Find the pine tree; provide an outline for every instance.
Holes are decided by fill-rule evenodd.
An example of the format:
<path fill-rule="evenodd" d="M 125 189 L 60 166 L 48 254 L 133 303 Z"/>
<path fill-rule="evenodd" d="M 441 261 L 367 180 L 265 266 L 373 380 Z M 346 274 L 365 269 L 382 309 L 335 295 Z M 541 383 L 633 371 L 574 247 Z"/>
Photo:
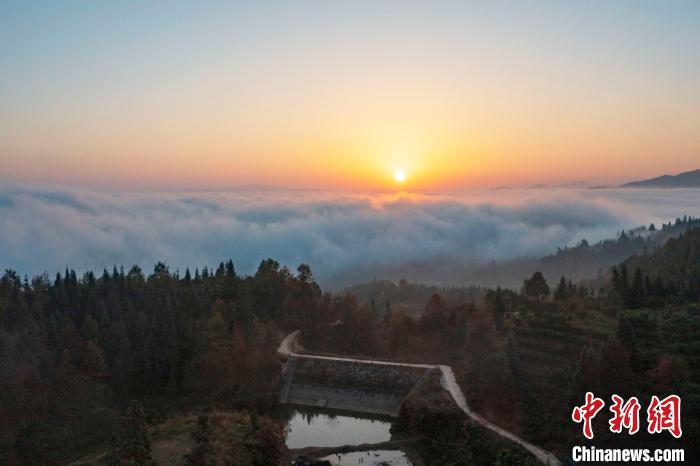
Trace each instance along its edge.
<path fill-rule="evenodd" d="M 106 459 L 107 466 L 120 466 L 123 464 L 120 458 L 119 447 L 119 440 L 115 432 L 110 436 L 110 442 L 109 444 L 110 450 Z"/>
<path fill-rule="evenodd" d="M 628 295 L 629 282 L 627 269 L 626 265 L 623 264 L 621 267 L 619 284 L 620 282 L 620 288 L 619 292 L 622 297 L 626 299 Z"/>
<path fill-rule="evenodd" d="M 550 290 L 548 285 L 543 275 L 540 271 L 536 271 L 531 278 L 525 280 L 523 288 L 524 294 L 529 297 L 534 297 L 538 299 L 544 296 L 548 296 L 550 294 Z"/>
<path fill-rule="evenodd" d="M 390 301 L 388 299 L 385 306 L 385 311 L 384 315 L 383 320 L 384 327 L 388 327 L 390 325 L 393 318 L 393 313 L 391 307 Z"/>
<path fill-rule="evenodd" d="M 505 314 L 506 308 L 505 302 L 503 296 L 503 292 L 500 286 L 498 286 L 495 291 L 493 303 L 494 311 L 497 315 L 503 316 Z"/>
<path fill-rule="evenodd" d="M 230 277 L 234 277 L 237 275 L 236 274 L 233 261 L 230 258 L 226 264 L 226 275 Z"/>
<path fill-rule="evenodd" d="M 619 294 L 621 289 L 620 276 L 620 274 L 617 268 L 618 267 L 613 267 L 611 272 L 612 276 L 611 280 L 613 289 L 613 291 Z M 599 281 L 603 279 L 599 278 Z"/>
<path fill-rule="evenodd" d="M 556 289 L 554 295 L 554 299 L 560 300 L 564 300 L 568 297 L 568 293 L 567 284 L 566 280 L 564 276 L 562 276 Z"/>
<path fill-rule="evenodd" d="M 104 368 L 105 364 L 102 352 L 94 340 L 91 340 L 86 343 L 83 351 L 81 364 L 85 372 L 98 376 Z"/>
<path fill-rule="evenodd" d="M 638 308 L 641 304 L 644 298 L 645 292 L 644 287 L 644 283 L 642 275 L 640 268 L 636 268 L 633 279 L 631 289 L 629 290 L 627 303 L 629 307 L 634 308 Z"/>
<path fill-rule="evenodd" d="M 81 329 L 81 335 L 83 339 L 88 340 L 97 340 L 100 334 L 100 330 L 98 322 L 90 315 L 86 315 L 83 321 Z"/>
<path fill-rule="evenodd" d="M 197 430 L 192 434 L 195 444 L 191 452 L 184 457 L 186 466 L 215 466 L 216 463 L 214 458 L 212 458 L 212 448 L 210 442 L 209 425 L 208 414 L 203 414 L 198 417 L 198 423 Z"/>
<path fill-rule="evenodd" d="M 132 402 L 126 412 L 125 426 L 120 441 L 118 456 L 122 464 L 133 466 L 149 466 L 154 464 L 151 458 L 151 448 L 147 425 L 143 408 L 138 402 Z"/>

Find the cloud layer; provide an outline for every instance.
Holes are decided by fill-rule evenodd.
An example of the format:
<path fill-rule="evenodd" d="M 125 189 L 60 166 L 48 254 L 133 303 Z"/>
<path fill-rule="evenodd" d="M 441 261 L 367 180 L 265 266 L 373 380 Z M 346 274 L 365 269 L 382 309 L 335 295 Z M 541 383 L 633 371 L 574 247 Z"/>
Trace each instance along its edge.
<path fill-rule="evenodd" d="M 159 259 L 176 268 L 211 266 L 230 257 L 240 272 L 252 273 L 261 259 L 270 256 L 291 267 L 308 262 L 323 285 L 338 286 L 370 279 L 386 270 L 400 270 L 402 264 L 430 263 L 454 265 L 541 255 L 585 237 L 591 241 L 615 235 L 622 228 L 667 220 L 683 214 L 700 215 L 700 190 L 650 190 L 570 191 L 535 190 L 469 193 L 457 195 L 356 195 L 318 192 L 245 190 L 224 192 L 166 193 L 116 193 L 18 187 L 0 188 L 0 266 L 31 275 L 47 271 L 51 274 L 67 266 L 80 270 L 136 264 L 149 271 Z"/>

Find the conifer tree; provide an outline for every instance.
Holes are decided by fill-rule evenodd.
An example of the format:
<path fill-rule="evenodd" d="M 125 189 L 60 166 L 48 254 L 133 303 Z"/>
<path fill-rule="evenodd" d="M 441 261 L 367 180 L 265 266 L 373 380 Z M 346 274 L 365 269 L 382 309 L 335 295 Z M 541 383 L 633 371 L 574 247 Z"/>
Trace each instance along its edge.
<path fill-rule="evenodd" d="M 534 297 L 538 299 L 544 296 L 548 296 L 550 294 L 550 290 L 548 285 L 541 271 L 536 271 L 531 278 L 525 280 L 523 288 L 524 294 L 529 297 Z"/>
<path fill-rule="evenodd" d="M 568 296 L 568 291 L 567 284 L 566 280 L 564 276 L 562 276 L 556 289 L 554 295 L 554 299 L 561 300 L 565 300 Z"/>
<path fill-rule="evenodd" d="M 126 412 L 125 426 L 120 441 L 118 452 L 118 456 L 122 464 L 132 466 L 149 466 L 154 464 L 151 458 L 151 448 L 147 425 L 143 408 L 138 402 L 132 402 Z"/>
<path fill-rule="evenodd" d="M 385 306 L 385 311 L 383 321 L 384 326 L 387 327 L 390 325 L 393 318 L 393 313 L 391 307 L 390 301 L 388 299 Z"/>
<path fill-rule="evenodd" d="M 212 457 L 212 448 L 210 442 L 209 423 L 208 414 L 203 414 L 198 417 L 198 423 L 196 431 L 191 434 L 195 442 L 191 452 L 185 456 L 185 466 L 215 466 L 215 461 Z"/>

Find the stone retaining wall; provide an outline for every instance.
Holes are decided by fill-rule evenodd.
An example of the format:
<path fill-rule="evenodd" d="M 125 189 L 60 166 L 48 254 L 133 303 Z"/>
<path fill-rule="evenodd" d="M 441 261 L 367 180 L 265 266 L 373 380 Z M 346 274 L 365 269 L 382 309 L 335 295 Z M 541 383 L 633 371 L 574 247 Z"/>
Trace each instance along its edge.
<path fill-rule="evenodd" d="M 401 404 L 417 385 L 425 380 L 430 369 L 403 368 L 392 366 L 386 366 L 369 362 L 322 361 L 300 357 L 291 357 L 288 361 L 283 385 L 279 402 L 299 405 L 352 411 L 397 417 Z"/>

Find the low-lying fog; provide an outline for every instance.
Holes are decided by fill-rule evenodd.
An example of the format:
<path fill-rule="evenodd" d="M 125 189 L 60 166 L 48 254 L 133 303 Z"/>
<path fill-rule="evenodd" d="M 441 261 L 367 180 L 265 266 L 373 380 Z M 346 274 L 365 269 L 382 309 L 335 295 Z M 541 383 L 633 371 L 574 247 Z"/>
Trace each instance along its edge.
<path fill-rule="evenodd" d="M 51 275 L 67 266 L 80 272 L 89 268 L 100 271 L 105 267 L 137 264 L 149 272 L 156 261 L 164 261 L 172 270 L 215 265 L 232 257 L 239 273 L 253 273 L 261 259 L 271 257 L 295 269 L 300 262 L 309 263 L 322 286 L 335 287 L 382 277 L 466 285 L 455 274 L 439 272 L 474 264 L 548 254 L 560 246 L 576 244 L 583 238 L 593 241 L 616 236 L 621 229 L 667 221 L 678 216 L 700 214 L 700 189 L 603 189 L 557 189 L 493 190 L 446 194 L 355 194 L 327 192 L 241 189 L 222 192 L 119 193 L 101 191 L 0 187 L 0 265 L 31 276 L 47 270 Z"/>

